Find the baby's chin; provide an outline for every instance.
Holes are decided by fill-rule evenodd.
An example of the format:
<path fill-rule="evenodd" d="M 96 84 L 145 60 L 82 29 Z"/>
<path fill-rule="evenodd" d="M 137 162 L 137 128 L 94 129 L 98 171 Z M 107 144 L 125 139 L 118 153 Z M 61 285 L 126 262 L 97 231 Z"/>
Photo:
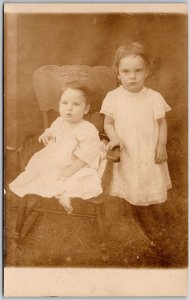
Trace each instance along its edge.
<path fill-rule="evenodd" d="M 64 122 L 73 124 L 77 124 L 81 122 L 83 120 L 85 120 L 83 118 L 81 119 L 82 118 L 78 119 L 74 119 L 71 117 L 67 118 L 69 117 L 61 116 Z"/>

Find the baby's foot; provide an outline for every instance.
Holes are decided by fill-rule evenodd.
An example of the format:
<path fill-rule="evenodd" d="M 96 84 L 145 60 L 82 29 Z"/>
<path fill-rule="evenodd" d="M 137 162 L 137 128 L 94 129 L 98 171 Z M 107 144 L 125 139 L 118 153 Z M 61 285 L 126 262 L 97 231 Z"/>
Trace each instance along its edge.
<path fill-rule="evenodd" d="M 65 198 L 60 198 L 58 199 L 59 203 L 63 206 L 67 213 L 70 214 L 72 213 L 73 209 L 71 205 L 71 202 L 69 197 L 63 197 Z"/>

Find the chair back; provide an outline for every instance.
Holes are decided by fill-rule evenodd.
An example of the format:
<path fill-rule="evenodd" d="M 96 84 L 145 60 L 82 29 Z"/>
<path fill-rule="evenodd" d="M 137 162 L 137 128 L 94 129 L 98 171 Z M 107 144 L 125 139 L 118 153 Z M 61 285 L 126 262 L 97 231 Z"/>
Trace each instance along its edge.
<path fill-rule="evenodd" d="M 101 107 L 102 102 L 107 92 L 115 88 L 117 84 L 115 73 L 113 71 L 110 67 L 102 66 L 94 66 L 92 67 L 84 65 L 65 65 L 61 66 L 53 65 L 46 65 L 39 68 L 34 72 L 33 79 L 33 84 L 35 93 L 39 106 L 40 110 L 42 111 L 44 127 L 48 126 L 49 121 L 47 117 L 47 111 L 53 111 L 58 113 L 59 109 L 59 103 L 61 94 L 61 90 L 65 87 L 70 83 L 74 82 L 79 81 L 88 87 L 91 93 L 90 106 L 90 111 L 86 118 L 88 120 L 94 123 L 94 124 L 100 132 L 103 130 L 103 117 L 98 113 Z"/>

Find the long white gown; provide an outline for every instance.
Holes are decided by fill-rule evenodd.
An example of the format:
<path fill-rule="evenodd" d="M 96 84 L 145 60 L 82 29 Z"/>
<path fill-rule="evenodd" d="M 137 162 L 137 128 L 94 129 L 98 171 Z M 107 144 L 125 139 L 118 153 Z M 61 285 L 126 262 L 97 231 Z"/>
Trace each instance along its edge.
<path fill-rule="evenodd" d="M 34 155 L 30 160 L 24 172 L 21 173 L 9 186 L 10 190 L 19 196 L 22 197 L 28 194 L 36 194 L 45 197 L 50 197 L 54 196 L 58 198 L 67 197 L 79 197 L 83 199 L 89 199 L 97 196 L 102 193 L 101 180 L 98 170 L 101 160 L 101 144 L 97 130 L 93 124 L 87 121 L 83 120 L 75 126 L 71 133 L 67 134 L 62 132 L 63 121 L 61 117 L 58 117 L 47 130 L 50 130 L 54 137 L 48 144 L 48 145 Z M 69 166 L 76 158 L 79 158 L 87 164 L 81 169 L 65 181 L 64 176 L 60 177 L 60 172 L 65 167 Z"/>
<path fill-rule="evenodd" d="M 166 112 L 171 109 L 159 93 L 151 89 L 145 87 L 138 93 L 131 93 L 120 86 L 108 93 L 103 102 L 102 107 L 100 112 L 113 118 L 116 132 L 123 146 L 121 153 L 120 163 L 114 164 L 113 177 L 110 188 L 110 195 L 117 196 L 126 199 L 130 204 L 146 206 L 152 204 L 165 202 L 167 198 L 167 190 L 171 188 L 171 182 L 167 162 L 160 164 L 155 164 L 155 150 L 158 139 L 158 119 L 164 117 Z"/>

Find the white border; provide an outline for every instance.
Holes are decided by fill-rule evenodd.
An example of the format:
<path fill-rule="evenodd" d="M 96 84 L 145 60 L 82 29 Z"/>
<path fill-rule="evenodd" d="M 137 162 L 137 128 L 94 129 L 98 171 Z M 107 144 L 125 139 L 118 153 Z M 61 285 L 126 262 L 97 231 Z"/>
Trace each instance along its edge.
<path fill-rule="evenodd" d="M 174 296 L 186 296 L 188 291 L 188 270 L 186 269 L 100 269 L 52 268 L 4 268 L 4 296 L 9 297 L 37 297 L 44 296 L 48 297 L 53 296 L 71 297 L 88 296 L 96 297 L 101 296 L 111 297 L 118 296 Z M 99 4 L 95 3 L 74 3 L 70 4 L 66 3 L 4 3 L 4 13 L 98 13 L 168 13 L 187 14 L 188 3 L 150 3 L 103 3 Z"/>
<path fill-rule="evenodd" d="M 99 269 L 57 268 L 53 269 L 43 268 L 5 268 L 4 273 L 4 279 L 5 283 L 4 288 L 4 296 L 9 297 L 13 296 L 16 297 L 34 297 L 39 296 L 86 297 L 84 296 L 92 297 L 139 296 L 186 296 L 188 283 L 187 273 L 187 269 L 115 269 Z"/>
<path fill-rule="evenodd" d="M 116 4 L 110 3 L 101 3 L 103 4 L 95 3 L 75 3 L 71 4 L 65 3 L 48 3 L 44 4 L 40 3 L 9 3 L 5 3 L 4 8 L 5 13 L 105 13 L 103 12 L 110 13 L 168 13 L 187 14 L 187 3 L 120 3 Z"/>

